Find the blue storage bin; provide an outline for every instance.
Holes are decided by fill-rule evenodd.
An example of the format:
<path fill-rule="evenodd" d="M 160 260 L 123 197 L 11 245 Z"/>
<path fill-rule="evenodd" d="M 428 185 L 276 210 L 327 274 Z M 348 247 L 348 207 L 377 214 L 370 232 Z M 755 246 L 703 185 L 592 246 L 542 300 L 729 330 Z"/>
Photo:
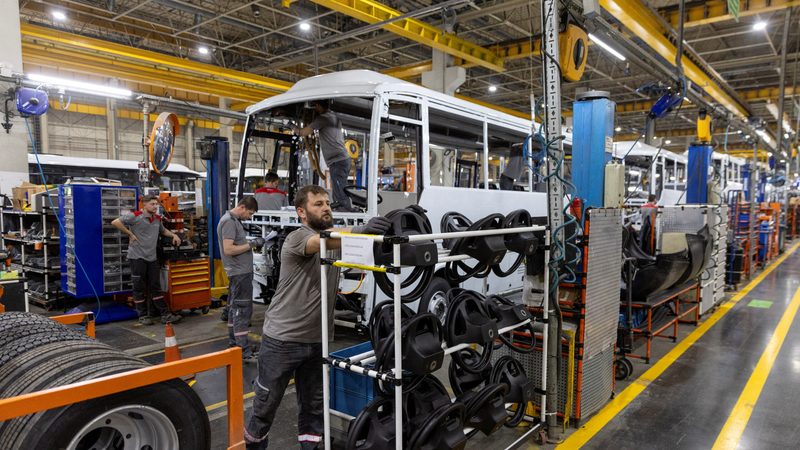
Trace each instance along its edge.
<path fill-rule="evenodd" d="M 357 416 L 374 397 L 373 384 L 373 378 L 344 369 L 331 367 L 330 387 L 331 397 L 330 408 L 353 416 Z M 370 342 L 366 342 L 330 353 L 331 358 L 344 359 L 373 350 Z"/>

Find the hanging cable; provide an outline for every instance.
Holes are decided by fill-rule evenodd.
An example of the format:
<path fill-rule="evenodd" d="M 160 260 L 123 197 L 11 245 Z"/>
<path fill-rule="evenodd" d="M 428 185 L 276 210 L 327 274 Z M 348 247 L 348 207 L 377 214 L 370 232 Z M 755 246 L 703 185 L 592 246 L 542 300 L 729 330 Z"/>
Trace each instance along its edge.
<path fill-rule="evenodd" d="M 58 214 L 58 210 L 53 203 L 48 185 L 39 157 L 36 142 L 33 136 L 28 117 L 25 117 L 25 122 L 31 144 L 32 149 L 34 153 L 38 170 L 45 188 L 46 194 L 51 210 L 56 212 L 55 216 L 59 225 L 60 235 L 62 239 L 66 239 L 66 232 L 62 221 Z M 96 299 L 97 305 L 96 321 L 100 318 L 101 305 L 100 298 L 95 287 L 76 252 L 73 247 L 73 255 L 81 272 L 88 282 Z"/>

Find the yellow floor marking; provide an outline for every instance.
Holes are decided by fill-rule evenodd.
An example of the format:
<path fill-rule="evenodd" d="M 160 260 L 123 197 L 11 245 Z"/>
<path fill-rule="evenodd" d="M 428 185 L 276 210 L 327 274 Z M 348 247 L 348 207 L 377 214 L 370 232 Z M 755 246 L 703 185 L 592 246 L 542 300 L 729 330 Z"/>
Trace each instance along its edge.
<path fill-rule="evenodd" d="M 206 406 L 206 411 L 209 412 L 220 408 L 227 405 L 227 400 L 210 405 Z M 252 391 L 244 394 L 243 399 L 246 400 L 250 398 L 254 397 L 255 393 L 256 392 Z M 288 386 L 294 385 L 294 379 L 291 379 Z"/>
<path fill-rule="evenodd" d="M 736 449 L 754 408 L 765 384 L 800 305 L 800 288 L 795 293 L 776 328 L 738 400 L 724 425 L 713 446 L 713 450 Z"/>
<path fill-rule="evenodd" d="M 730 310 L 777 267 L 798 249 L 800 243 L 796 243 L 780 257 L 771 264 L 760 274 L 728 301 L 723 304 L 706 320 L 669 352 L 620 393 L 580 428 L 570 435 L 556 448 L 565 449 L 575 449 L 584 445 L 656 379 Z"/>

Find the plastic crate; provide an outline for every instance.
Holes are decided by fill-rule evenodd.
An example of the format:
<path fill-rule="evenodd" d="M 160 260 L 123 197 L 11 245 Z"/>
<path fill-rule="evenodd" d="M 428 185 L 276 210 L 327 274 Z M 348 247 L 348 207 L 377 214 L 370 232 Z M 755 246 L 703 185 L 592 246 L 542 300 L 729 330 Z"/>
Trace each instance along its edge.
<path fill-rule="evenodd" d="M 348 370 L 335 367 L 331 367 L 330 387 L 331 397 L 330 408 L 356 417 L 374 397 L 373 384 L 373 379 Z M 366 342 L 330 353 L 331 358 L 345 359 L 372 350 L 371 342 Z"/>

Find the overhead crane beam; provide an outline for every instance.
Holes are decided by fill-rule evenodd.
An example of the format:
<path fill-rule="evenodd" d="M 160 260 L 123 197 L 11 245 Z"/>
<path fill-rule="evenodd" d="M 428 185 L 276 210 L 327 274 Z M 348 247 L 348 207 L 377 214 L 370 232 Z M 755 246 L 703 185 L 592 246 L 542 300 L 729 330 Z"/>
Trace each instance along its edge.
<path fill-rule="evenodd" d="M 488 48 L 498 55 L 505 61 L 510 61 L 532 57 L 539 57 L 541 54 L 541 43 L 540 39 L 535 39 L 533 45 L 532 49 L 530 40 L 494 45 Z M 402 79 L 406 79 L 421 76 L 422 73 L 432 70 L 432 61 L 429 60 L 388 69 L 382 71 L 382 73 Z M 453 62 L 453 66 L 474 67 L 478 64 L 472 63 L 460 58 L 456 58 Z"/>
<path fill-rule="evenodd" d="M 386 23 L 382 28 L 395 34 L 449 54 L 453 56 L 497 72 L 503 72 L 503 58 L 491 50 L 458 37 L 437 27 L 413 18 L 407 18 Z M 374 0 L 310 0 L 324 7 L 370 24 L 391 20 L 403 15 L 403 13 Z"/>
<path fill-rule="evenodd" d="M 664 29 L 658 17 L 640 0 L 600 0 L 601 6 L 619 21 L 636 36 L 645 42 L 658 54 L 671 65 L 674 65 L 677 50 L 668 37 L 668 30 Z M 707 73 L 687 56 L 682 54 L 682 64 L 686 78 L 702 89 L 712 98 L 735 116 L 745 120 L 749 115 L 748 107 L 735 99 L 730 95 Z"/>
<path fill-rule="evenodd" d="M 726 21 L 734 20 L 734 16 L 729 12 L 727 0 L 710 0 L 685 6 L 685 27 L 693 27 Z M 789 8 L 800 6 L 800 1 L 794 0 L 740 0 L 739 18 L 778 11 Z M 677 29 L 680 17 L 678 7 L 659 8 L 659 12 L 673 27 Z"/>

